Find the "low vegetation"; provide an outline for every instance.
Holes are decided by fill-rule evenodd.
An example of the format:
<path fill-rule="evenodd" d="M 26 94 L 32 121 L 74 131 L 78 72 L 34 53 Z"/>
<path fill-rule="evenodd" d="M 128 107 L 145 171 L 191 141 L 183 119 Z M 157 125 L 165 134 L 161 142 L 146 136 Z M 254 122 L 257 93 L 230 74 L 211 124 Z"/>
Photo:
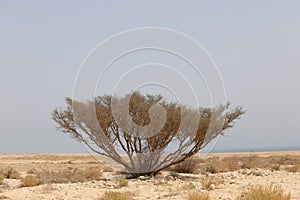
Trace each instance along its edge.
<path fill-rule="evenodd" d="M 95 184 L 103 185 L 100 195 L 97 200 L 126 200 L 139 199 L 139 194 L 135 188 L 136 184 L 144 184 L 155 189 L 154 193 L 146 194 L 149 199 L 158 195 L 162 198 L 176 198 L 190 200 L 208 200 L 217 194 L 219 198 L 223 195 L 219 188 L 231 188 L 230 185 L 242 187 L 247 188 L 243 191 L 237 191 L 237 187 L 232 187 L 234 191 L 229 195 L 234 195 L 236 200 L 290 200 L 292 195 L 277 185 L 265 185 L 250 187 L 247 182 L 254 179 L 259 181 L 266 179 L 267 183 L 275 180 L 273 178 L 279 175 L 277 180 L 283 180 L 285 187 L 289 178 L 298 177 L 300 169 L 300 160 L 299 156 L 287 155 L 266 156 L 264 153 L 259 156 L 251 155 L 245 157 L 245 154 L 235 157 L 231 156 L 227 157 L 223 156 L 217 157 L 213 153 L 204 159 L 199 156 L 195 156 L 173 167 L 168 169 L 173 171 L 165 171 L 156 176 L 152 177 L 145 176 L 138 179 L 140 180 L 130 180 L 123 178 L 114 179 L 113 177 L 126 177 L 125 174 L 115 172 L 111 174 L 102 171 L 113 171 L 112 168 L 105 169 L 102 165 L 86 159 L 82 161 L 76 160 L 71 157 L 58 163 L 53 162 L 49 163 L 37 162 L 26 162 L 26 166 L 22 168 L 13 162 L 9 163 L 3 162 L 0 166 L 0 193 L 7 190 L 22 187 L 31 187 L 39 185 L 38 190 L 43 194 L 49 193 L 50 191 L 59 189 L 55 183 L 72 183 L 96 180 L 103 180 Z M 289 189 L 292 193 L 294 198 L 298 199 L 297 193 L 295 193 L 295 182 L 289 182 L 294 185 Z M 232 171 L 239 170 L 238 172 L 222 174 L 213 174 L 215 173 Z M 282 173 L 274 172 L 274 177 L 271 171 L 282 170 Z M 123 191 L 130 191 L 133 189 L 133 193 L 126 193 Z M 194 175 L 196 173 L 203 173 L 203 175 Z M 283 170 L 290 172 L 283 174 Z M 287 175 L 287 179 L 283 178 L 285 174 Z M 194 174 L 181 174 L 183 173 L 194 173 Z M 20 180 L 8 180 L 17 178 Z M 221 185 L 225 181 L 227 185 Z M 246 176 L 252 177 L 248 180 Z M 168 187 L 171 188 L 167 194 Z M 256 176 L 266 176 L 264 177 L 254 177 Z M 243 179 L 247 179 L 244 184 Z M 104 190 L 109 190 L 104 194 Z M 42 164 L 46 167 L 41 168 Z M 94 184 L 89 182 L 87 185 Z M 78 184 L 83 186 L 87 184 Z"/>
<path fill-rule="evenodd" d="M 178 178 L 180 177 L 179 173 L 178 173 L 175 171 L 170 171 L 169 174 L 171 177 Z"/>
<path fill-rule="evenodd" d="M 192 157 L 190 158 L 189 158 L 184 161 L 173 166 L 171 169 L 176 172 L 181 173 L 195 173 L 199 167 L 199 165 L 201 162 L 205 162 L 201 159 L 196 159 L 196 157 Z"/>
<path fill-rule="evenodd" d="M 210 200 L 209 194 L 207 193 L 200 192 L 194 191 L 190 192 L 188 194 L 187 200 Z"/>
<path fill-rule="evenodd" d="M 300 172 L 300 165 L 292 165 L 294 166 L 289 166 L 284 169 L 289 172 L 295 172 L 293 173 L 298 172 Z"/>
<path fill-rule="evenodd" d="M 0 185 L 4 184 L 3 183 L 4 175 L 0 173 Z"/>
<path fill-rule="evenodd" d="M 290 200 L 291 198 L 291 197 L 290 193 L 285 193 L 281 186 L 275 185 L 269 185 L 265 186 L 259 185 L 258 186 L 254 186 L 247 190 L 242 192 L 242 194 L 236 199 L 239 200 Z"/>
<path fill-rule="evenodd" d="M 98 200 L 133 200 L 132 196 L 130 194 L 123 192 L 122 194 L 121 192 L 107 191 L 106 193 L 105 191 L 104 197 L 103 197 Z"/>
<path fill-rule="evenodd" d="M 38 178 L 33 175 L 29 175 L 25 176 L 22 180 L 22 186 L 25 187 L 31 187 L 39 185 L 40 182 Z"/>
<path fill-rule="evenodd" d="M 96 97 L 88 101 L 79 101 L 75 99 L 66 98 L 66 108 L 62 109 L 55 109 L 52 113 L 52 117 L 61 131 L 68 134 L 78 141 L 83 142 L 94 153 L 109 157 L 124 167 L 133 179 L 141 176 L 151 176 L 171 166 L 179 163 L 198 153 L 202 149 L 212 140 L 234 126 L 235 123 L 245 112 L 243 108 L 239 106 L 234 108 L 228 103 L 214 107 L 206 108 L 202 107 L 196 108 L 172 102 L 169 102 L 160 95 L 143 94 L 138 91 L 134 91 L 123 96 L 104 95 Z M 163 155 L 167 146 L 172 144 L 172 152 L 166 160 Z M 134 159 L 144 154 L 148 156 L 141 159 Z M 149 125 L 152 129 L 146 128 L 141 128 Z M 152 109 L 158 105 L 162 108 Z M 153 132 L 157 134 L 154 135 L 148 135 Z M 115 105 L 119 109 L 114 110 Z M 122 156 L 119 152 L 125 152 Z M 127 158 L 131 162 L 126 162 Z M 146 157 L 147 162 L 143 161 Z M 163 107 L 165 112 L 161 111 Z M 125 105 L 129 105 L 127 109 Z"/>
<path fill-rule="evenodd" d="M 19 173 L 20 172 L 18 172 L 12 168 L 11 167 L 4 169 L 0 170 L 0 176 L 3 176 L 3 178 L 12 179 L 20 179 L 21 177 Z"/>
<path fill-rule="evenodd" d="M 205 159 L 195 156 L 191 158 L 168 169 L 169 170 L 179 173 L 200 173 L 204 174 L 209 173 L 215 174 L 216 173 L 228 172 L 235 171 L 243 169 L 252 169 L 256 168 L 267 169 L 272 171 L 285 170 L 289 172 L 300 172 L 300 157 L 296 156 L 287 155 L 281 156 L 270 156 L 266 157 L 254 155 L 250 155 L 248 156 L 233 156 L 221 158 L 219 157 L 209 157 Z"/>
<path fill-rule="evenodd" d="M 224 183 L 224 180 L 221 179 L 215 176 L 209 176 L 211 175 L 202 177 L 201 181 L 201 185 L 203 189 L 211 190 L 213 185 L 215 187 L 217 186 Z"/>
<path fill-rule="evenodd" d="M 190 182 L 190 183 L 185 184 L 182 186 L 182 190 L 192 190 L 196 189 L 196 185 L 194 183 Z"/>
<path fill-rule="evenodd" d="M 128 181 L 127 180 L 123 178 L 120 178 L 116 180 L 117 184 L 117 186 L 115 186 L 116 189 L 124 187 L 127 187 L 128 185 Z"/>
<path fill-rule="evenodd" d="M 57 171 L 53 171 L 45 170 L 38 172 L 38 171 L 33 173 L 38 177 L 42 184 L 59 183 L 70 183 L 83 182 L 95 180 L 100 180 L 102 176 L 102 172 L 95 168 L 87 168 L 83 170 L 82 169 L 74 168 L 76 169 L 68 168 L 70 169 L 66 169 Z"/>

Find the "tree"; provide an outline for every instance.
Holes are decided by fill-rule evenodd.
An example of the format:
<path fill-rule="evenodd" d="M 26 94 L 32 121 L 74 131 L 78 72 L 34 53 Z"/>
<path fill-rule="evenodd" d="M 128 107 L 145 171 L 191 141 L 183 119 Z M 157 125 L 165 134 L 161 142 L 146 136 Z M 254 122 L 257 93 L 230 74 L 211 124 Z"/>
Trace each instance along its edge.
<path fill-rule="evenodd" d="M 242 107 L 237 107 L 231 110 L 229 104 L 223 105 L 213 108 L 201 108 L 197 109 L 175 103 L 164 101 L 161 95 L 143 95 L 138 92 L 134 92 L 123 97 L 114 97 L 110 95 L 100 96 L 88 101 L 77 101 L 66 97 L 67 109 L 55 109 L 52 114 L 53 119 L 57 122 L 59 129 L 66 133 L 70 134 L 77 140 L 82 142 L 95 153 L 107 156 L 125 167 L 133 178 L 143 175 L 154 175 L 158 172 L 170 166 L 181 162 L 195 154 L 217 136 L 224 133 L 224 130 L 233 127 L 234 121 L 244 114 Z"/>

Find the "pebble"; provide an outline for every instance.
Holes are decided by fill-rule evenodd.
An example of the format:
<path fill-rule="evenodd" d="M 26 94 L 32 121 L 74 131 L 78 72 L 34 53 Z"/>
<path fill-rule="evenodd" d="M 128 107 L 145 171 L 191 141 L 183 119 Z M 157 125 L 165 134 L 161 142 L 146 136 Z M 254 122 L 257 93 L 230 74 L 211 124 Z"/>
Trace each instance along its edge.
<path fill-rule="evenodd" d="M 213 184 L 212 183 L 209 187 L 209 191 L 210 190 L 212 191 L 216 189 L 216 186 Z"/>

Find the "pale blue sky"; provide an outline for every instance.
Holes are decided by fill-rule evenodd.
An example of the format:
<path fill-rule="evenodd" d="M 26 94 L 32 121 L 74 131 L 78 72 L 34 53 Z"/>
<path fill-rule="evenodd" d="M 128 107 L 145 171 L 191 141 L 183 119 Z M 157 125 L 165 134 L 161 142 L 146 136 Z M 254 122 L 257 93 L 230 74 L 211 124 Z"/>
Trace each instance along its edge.
<path fill-rule="evenodd" d="M 72 95 L 73 83 L 79 66 L 92 48 L 108 37 L 121 31 L 133 28 L 149 26 L 163 27 L 177 30 L 192 37 L 204 46 L 219 67 L 226 88 L 228 100 L 235 105 L 243 105 L 248 112 L 237 124 L 235 128 L 227 132 L 227 137 L 222 137 L 215 148 L 222 149 L 268 147 L 287 147 L 300 146 L 299 124 L 300 100 L 299 88 L 300 82 L 300 1 L 295 1 L 187 1 L 46 1 L 16 1 L 0 0 L 0 92 L 1 96 L 0 113 L 0 153 L 54 153 L 85 152 L 85 148 L 62 133 L 56 131 L 55 126 L 50 114 L 54 107 L 64 106 L 64 97 Z"/>

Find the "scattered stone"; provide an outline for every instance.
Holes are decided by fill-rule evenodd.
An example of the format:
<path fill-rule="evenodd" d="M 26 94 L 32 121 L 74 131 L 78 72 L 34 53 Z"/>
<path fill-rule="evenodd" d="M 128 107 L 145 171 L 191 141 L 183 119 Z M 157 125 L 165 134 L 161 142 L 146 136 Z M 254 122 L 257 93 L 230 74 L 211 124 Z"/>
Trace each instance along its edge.
<path fill-rule="evenodd" d="M 152 177 L 146 176 L 140 176 L 138 179 L 138 180 L 145 181 L 150 179 Z"/>
<path fill-rule="evenodd" d="M 209 187 L 209 191 L 210 190 L 212 191 L 216 189 L 216 186 L 213 184 L 212 183 Z"/>

